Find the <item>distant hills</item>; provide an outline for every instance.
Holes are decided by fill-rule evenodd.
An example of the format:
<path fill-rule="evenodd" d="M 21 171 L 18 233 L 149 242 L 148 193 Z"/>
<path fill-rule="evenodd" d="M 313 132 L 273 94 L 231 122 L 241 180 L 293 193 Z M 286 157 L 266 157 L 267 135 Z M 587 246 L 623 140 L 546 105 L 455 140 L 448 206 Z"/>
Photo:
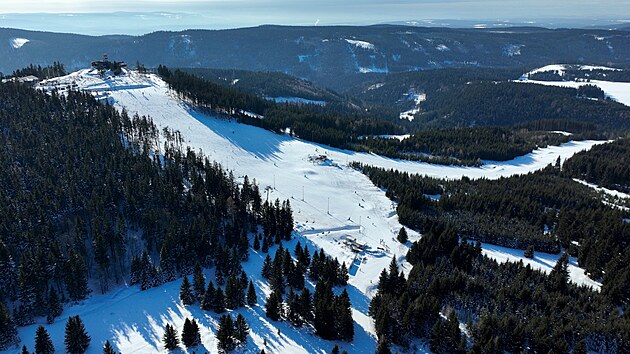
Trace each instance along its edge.
<path fill-rule="evenodd" d="M 239 69 L 258 71 L 278 71 L 312 81 L 319 85 L 341 91 L 371 75 L 450 67 L 493 67 L 526 69 L 554 62 L 617 65 L 630 64 L 630 33 L 623 31 L 572 29 L 548 29 L 532 27 L 493 29 L 461 29 L 418 27 L 391 25 L 371 26 L 303 27 L 266 26 L 228 30 L 190 30 L 179 32 L 157 32 L 141 36 L 89 36 L 8 29 L 0 29 L 0 71 L 6 74 L 30 64 L 47 65 L 59 60 L 69 69 L 89 66 L 90 62 L 106 53 L 112 58 L 125 61 L 133 67 L 137 61 L 151 68 L 160 64 L 176 67 Z"/>

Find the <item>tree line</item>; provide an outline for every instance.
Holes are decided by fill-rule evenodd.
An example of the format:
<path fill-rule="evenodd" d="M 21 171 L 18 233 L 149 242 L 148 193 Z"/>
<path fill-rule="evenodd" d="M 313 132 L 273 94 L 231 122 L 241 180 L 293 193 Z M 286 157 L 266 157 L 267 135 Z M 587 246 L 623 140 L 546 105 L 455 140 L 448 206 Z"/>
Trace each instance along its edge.
<path fill-rule="evenodd" d="M 5 167 L 0 173 L 0 230 L 0 268 L 4 270 L 0 276 L 0 324 L 3 349 L 18 339 L 11 335 L 16 325 L 32 324 L 36 317 L 43 316 L 52 322 L 62 313 L 64 304 L 83 299 L 92 291 L 104 292 L 130 276 L 132 282 L 147 288 L 193 272 L 197 261 L 204 267 L 216 266 L 218 274 L 228 278 L 236 274 L 241 261 L 247 258 L 250 241 L 261 227 L 265 237 L 273 241 L 289 237 L 293 222 L 289 202 L 263 202 L 257 184 L 246 177 L 240 183 L 227 171 L 207 157 L 184 148 L 180 134 L 166 129 L 160 132 L 147 117 L 132 116 L 99 103 L 88 94 L 70 91 L 66 97 L 53 92 L 49 96 L 21 84 L 8 83 L 0 85 L 0 160 Z M 89 282 L 98 284 L 97 288 L 88 287 Z"/>
<path fill-rule="evenodd" d="M 349 147 L 359 136 L 368 135 L 400 133 L 404 128 L 395 123 L 374 117 L 360 111 L 354 110 L 344 113 L 340 113 L 337 108 L 315 105 L 305 105 L 299 106 L 286 103 L 282 104 L 268 101 L 251 94 L 242 92 L 234 88 L 212 83 L 180 70 L 172 71 L 163 66 L 158 66 L 158 73 L 169 85 L 171 89 L 200 109 L 237 118 L 240 122 L 256 126 L 282 134 L 288 131 L 293 135 L 312 141 L 338 147 Z M 263 119 L 251 117 L 249 113 L 260 115 Z"/>
<path fill-rule="evenodd" d="M 630 350 L 630 324 L 625 306 L 614 303 L 604 294 L 569 282 L 567 254 L 561 256 L 552 271 L 547 275 L 521 263 L 500 264 L 481 255 L 479 243 L 471 243 L 465 238 L 460 239 L 456 226 L 436 222 L 410 250 L 407 259 L 414 266 L 406 279 L 394 261 L 381 273 L 376 294 L 370 303 L 369 312 L 374 321 L 379 343 L 377 352 L 387 352 L 390 344 L 410 346 L 415 338 L 424 338 L 434 353 L 495 353 L 532 351 L 537 353 L 558 352 L 585 353 L 589 351 L 613 353 L 624 353 Z"/>
<path fill-rule="evenodd" d="M 375 185 L 386 189 L 386 195 L 398 202 L 397 211 L 402 224 L 426 234 L 437 223 L 453 225 L 459 237 L 525 250 L 530 247 L 535 251 L 558 253 L 563 250 L 576 257 L 580 266 L 584 268 L 591 278 L 603 280 L 603 293 L 616 303 L 626 303 L 630 301 L 629 291 L 630 283 L 627 246 L 630 241 L 630 223 L 626 222 L 628 215 L 627 211 L 603 203 L 597 192 L 565 176 L 558 161 L 556 165 L 537 172 L 493 180 L 464 178 L 458 181 L 430 178 L 398 171 L 353 164 L 370 178 Z M 439 200 L 435 201 L 428 196 L 439 195 Z"/>

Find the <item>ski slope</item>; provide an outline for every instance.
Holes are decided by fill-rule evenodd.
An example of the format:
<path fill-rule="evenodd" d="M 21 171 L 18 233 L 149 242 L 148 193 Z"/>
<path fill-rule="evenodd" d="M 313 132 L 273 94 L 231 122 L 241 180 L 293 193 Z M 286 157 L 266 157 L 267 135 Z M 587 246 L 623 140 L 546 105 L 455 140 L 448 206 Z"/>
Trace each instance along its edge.
<path fill-rule="evenodd" d="M 563 160 L 602 141 L 571 142 L 538 150 L 510 161 L 502 162 L 486 161 L 482 167 L 445 166 L 386 158 L 372 154 L 341 150 L 230 121 L 218 119 L 199 113 L 173 96 L 164 82 L 157 76 L 130 71 L 121 76 L 102 78 L 89 69 L 40 83 L 41 90 L 62 90 L 73 85 L 130 113 L 150 116 L 159 128 L 168 127 L 181 132 L 187 144 L 232 170 L 239 181 L 246 175 L 258 183 L 264 199 L 290 199 L 294 214 L 297 238 L 312 247 L 319 247 L 348 265 L 350 276 L 348 289 L 351 299 L 355 324 L 355 341 L 339 344 L 350 353 L 373 353 L 376 345 L 373 324 L 367 313 L 370 298 L 374 293 L 379 274 L 395 256 L 407 273 L 411 266 L 403 260 L 409 245 L 420 236 L 409 229 L 409 244 L 403 245 L 394 239 L 401 227 L 396 214 L 396 205 L 364 175 L 346 166 L 353 161 L 437 177 L 457 179 L 463 176 L 491 179 L 534 171 L 556 161 L 559 155 Z M 163 350 L 160 343 L 164 325 L 168 320 L 180 330 L 186 316 L 195 316 L 200 323 L 204 350 L 213 353 L 217 352 L 214 336 L 218 316 L 201 311 L 196 307 L 184 309 L 178 301 L 179 280 L 142 293 L 135 287 L 123 288 L 108 294 L 94 296 L 84 302 L 66 310 L 61 318 L 48 327 L 58 349 L 62 348 L 64 321 L 71 314 L 80 314 L 92 336 L 92 344 L 88 353 L 100 353 L 101 344 L 108 338 L 123 353 L 155 353 Z M 237 350 L 241 352 L 259 351 L 264 348 L 266 352 L 286 353 L 329 352 L 336 343 L 321 340 L 306 329 L 293 329 L 286 323 L 269 322 L 264 315 L 264 309 L 256 307 L 236 311 L 244 314 L 253 329 L 247 345 Z M 502 261 L 518 261 L 523 251 L 501 252 L 489 247 L 485 254 Z M 258 277 L 262 258 L 254 252 L 244 267 L 250 276 Z M 30 350 L 35 326 L 20 328 L 20 334 Z M 598 287 L 576 269 L 570 276 L 573 282 Z M 256 281 L 260 304 L 264 303 L 263 293 L 268 291 L 262 282 Z M 537 268 L 550 271 L 554 262 L 537 262 Z M 361 245 L 365 250 L 354 254 L 352 245 Z M 294 250 L 292 242 L 287 248 Z"/>

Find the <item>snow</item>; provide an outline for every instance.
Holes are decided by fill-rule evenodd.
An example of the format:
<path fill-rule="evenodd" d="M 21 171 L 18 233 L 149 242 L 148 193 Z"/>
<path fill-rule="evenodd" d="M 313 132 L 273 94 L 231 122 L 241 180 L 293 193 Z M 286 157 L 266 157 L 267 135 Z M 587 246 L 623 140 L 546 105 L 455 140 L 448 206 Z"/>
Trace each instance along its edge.
<path fill-rule="evenodd" d="M 595 80 L 590 80 L 589 82 L 561 81 L 539 81 L 524 78 L 513 82 L 517 82 L 552 86 L 574 88 L 576 89 L 585 85 L 593 85 L 597 86 L 603 90 L 607 97 L 625 105 L 630 107 L 630 83 L 626 82 L 618 82 Z"/>
<path fill-rule="evenodd" d="M 603 66 L 583 65 L 577 65 L 557 64 L 548 65 L 540 68 L 535 69 L 527 73 L 526 75 L 531 74 L 554 71 L 558 73 L 560 76 L 564 76 L 565 73 L 568 68 L 573 69 L 584 71 L 600 70 L 615 71 L 622 71 L 622 69 L 607 67 Z"/>
<path fill-rule="evenodd" d="M 534 258 L 531 259 L 524 257 L 524 251 L 499 246 L 490 244 L 482 243 L 482 253 L 486 256 L 500 263 L 511 262 L 517 262 L 522 261 L 524 265 L 529 265 L 534 269 L 549 273 L 554 267 L 561 255 L 562 254 L 551 254 L 540 252 L 534 252 Z M 601 283 L 590 278 L 586 275 L 584 270 L 577 265 L 577 259 L 574 257 L 569 257 L 568 269 L 569 273 L 570 281 L 579 285 L 586 285 L 598 291 L 601 289 Z"/>
<path fill-rule="evenodd" d="M 549 131 L 552 133 L 560 134 L 565 136 L 569 136 L 573 135 L 573 133 L 562 131 Z"/>
<path fill-rule="evenodd" d="M 549 65 L 539 68 L 535 69 L 527 73 L 528 74 L 534 74 L 538 73 L 554 71 L 558 73 L 559 75 L 563 76 L 565 72 L 566 68 L 565 65 L 561 64 L 551 64 L 553 65 Z"/>
<path fill-rule="evenodd" d="M 283 103 L 304 104 L 311 104 L 323 106 L 327 104 L 327 102 L 326 101 L 316 100 L 311 100 L 300 97 L 265 97 L 265 99 L 273 101 L 277 103 Z"/>
<path fill-rule="evenodd" d="M 412 120 L 414 119 L 416 114 L 420 112 L 420 109 L 416 108 L 414 108 L 400 113 L 399 118 L 400 120 L 406 119 L 410 121 L 414 121 Z"/>
<path fill-rule="evenodd" d="M 370 137 L 388 139 L 397 139 L 400 141 L 404 140 L 410 137 L 410 134 L 396 135 L 389 135 L 386 134 L 382 135 L 372 135 L 368 137 Z M 359 136 L 358 139 L 361 140 L 365 138 L 364 136 Z"/>
<path fill-rule="evenodd" d="M 576 178 L 573 178 L 574 181 L 594 189 L 595 190 L 603 193 L 617 198 L 630 199 L 630 194 L 625 193 L 618 191 L 609 189 L 593 184 L 587 182 Z"/>
<path fill-rule="evenodd" d="M 18 49 L 20 48 L 30 41 L 29 39 L 21 38 L 13 38 L 9 40 L 10 44 L 14 49 Z"/>
<path fill-rule="evenodd" d="M 517 56 L 521 55 L 521 48 L 525 47 L 525 45 L 521 44 L 509 44 L 503 47 L 503 54 L 509 57 Z"/>
<path fill-rule="evenodd" d="M 399 118 L 402 119 L 406 119 L 410 121 L 414 119 L 416 114 L 420 112 L 419 106 L 422 102 L 426 101 L 426 93 L 416 93 L 414 89 L 411 89 L 406 95 L 408 100 L 413 100 L 415 103 L 415 107 L 409 110 L 400 113 Z"/>
<path fill-rule="evenodd" d="M 500 162 L 486 161 L 482 167 L 448 166 L 388 158 L 372 154 L 337 149 L 285 135 L 278 135 L 260 128 L 209 116 L 196 111 L 176 98 L 163 81 L 155 75 L 124 71 L 123 75 L 101 78 L 96 71 L 88 69 L 40 83 L 41 90 L 63 89 L 72 83 L 120 109 L 124 108 L 131 114 L 149 115 L 160 129 L 167 126 L 182 133 L 186 144 L 231 169 L 239 181 L 246 175 L 257 182 L 266 199 L 289 199 L 294 213 L 296 236 L 305 243 L 322 248 L 330 255 L 347 264 L 351 275 L 348 286 L 355 322 L 355 341 L 340 345 L 350 353 L 374 352 L 376 344 L 373 325 L 367 313 L 370 297 L 374 294 L 380 272 L 396 257 L 406 274 L 411 268 L 404 258 L 409 246 L 398 243 L 396 236 L 401 227 L 396 212 L 396 205 L 363 174 L 347 166 L 352 161 L 440 178 L 458 179 L 462 177 L 494 179 L 537 170 L 554 163 L 559 156 L 564 159 L 604 141 L 580 141 L 539 149 L 510 161 Z M 217 318 L 195 308 L 182 308 L 177 298 L 179 281 L 140 293 L 137 288 L 123 288 L 105 295 L 97 295 L 64 311 L 64 317 L 48 327 L 57 348 L 62 348 L 63 330 L 66 316 L 80 314 L 93 338 L 89 353 L 101 353 L 100 346 L 105 339 L 111 339 L 117 350 L 124 352 L 153 353 L 161 350 L 159 343 L 165 322 L 170 321 L 180 329 L 185 316 L 193 316 L 201 323 L 204 349 L 213 354 L 217 349 L 213 334 Z M 263 337 L 268 339 L 267 351 L 291 353 L 329 352 L 335 343 L 319 339 L 306 329 L 295 329 L 286 323 L 268 322 L 260 307 L 238 310 L 246 316 L 253 333 L 242 352 L 262 350 Z M 258 276 L 262 256 L 254 253 L 244 267 L 250 276 Z M 520 251 L 504 249 L 501 253 L 491 245 L 486 245 L 486 254 L 513 260 Z M 20 328 L 20 334 L 31 350 L 35 326 Z M 587 281 L 576 267 L 571 274 L 574 282 Z M 367 247 L 358 253 L 352 251 L 352 239 Z M 257 282 L 260 304 L 267 287 Z M 410 242 L 417 240 L 420 236 L 412 230 L 408 230 Z M 311 159 L 324 154 L 325 159 Z"/>
<path fill-rule="evenodd" d="M 374 50 L 375 48 L 374 44 L 365 41 L 350 39 L 345 39 L 346 42 L 357 47 L 368 50 Z"/>
<path fill-rule="evenodd" d="M 438 50 L 442 52 L 449 51 L 450 51 L 450 48 L 443 44 L 439 44 L 436 48 Z"/>

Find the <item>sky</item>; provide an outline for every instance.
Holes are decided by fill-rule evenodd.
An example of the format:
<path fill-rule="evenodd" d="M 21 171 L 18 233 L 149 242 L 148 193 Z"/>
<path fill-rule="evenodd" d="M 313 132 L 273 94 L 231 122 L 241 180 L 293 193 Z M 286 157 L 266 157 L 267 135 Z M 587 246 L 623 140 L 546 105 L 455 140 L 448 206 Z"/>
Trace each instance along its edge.
<path fill-rule="evenodd" d="M 176 30 L 191 28 L 202 28 L 215 29 L 254 26 L 265 24 L 300 25 L 336 25 L 340 24 L 361 25 L 433 19 L 467 20 L 472 21 L 502 21 L 543 23 L 553 25 L 553 21 L 560 24 L 583 19 L 594 20 L 630 20 L 630 0 L 421 0 L 218 0 L 100 0 L 0 0 L 0 27 L 10 27 L 39 30 L 76 32 L 90 34 L 120 33 L 125 34 L 140 34 L 161 29 Z"/>

